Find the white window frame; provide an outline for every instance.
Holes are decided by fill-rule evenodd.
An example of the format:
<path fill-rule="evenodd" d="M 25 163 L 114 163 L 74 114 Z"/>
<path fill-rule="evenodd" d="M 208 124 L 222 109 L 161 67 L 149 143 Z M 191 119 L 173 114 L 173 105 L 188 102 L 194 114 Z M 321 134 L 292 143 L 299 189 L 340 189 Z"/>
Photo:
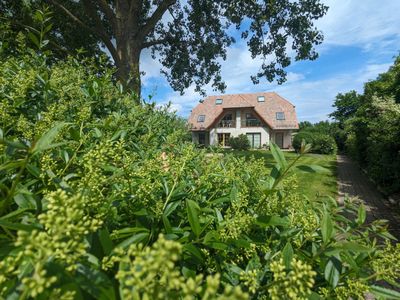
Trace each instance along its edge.
<path fill-rule="evenodd" d="M 258 96 L 257 98 L 258 102 L 265 102 L 265 96 Z"/>
<path fill-rule="evenodd" d="M 199 115 L 197 119 L 198 124 L 199 123 L 203 123 L 205 120 L 205 115 Z"/>
<path fill-rule="evenodd" d="M 276 120 L 285 120 L 285 113 L 283 112 L 276 112 Z M 282 117 L 277 117 L 280 116 Z"/>

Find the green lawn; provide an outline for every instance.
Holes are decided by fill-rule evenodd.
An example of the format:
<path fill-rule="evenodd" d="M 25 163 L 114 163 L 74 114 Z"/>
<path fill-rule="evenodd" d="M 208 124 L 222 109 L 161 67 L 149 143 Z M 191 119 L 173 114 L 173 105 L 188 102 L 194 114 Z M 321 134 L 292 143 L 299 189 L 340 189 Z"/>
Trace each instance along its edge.
<path fill-rule="evenodd" d="M 337 194 L 336 160 L 336 156 L 334 155 L 306 154 L 298 161 L 293 169 L 297 175 L 299 183 L 299 191 L 308 197 L 323 196 L 330 196 L 336 198 Z M 261 150 L 241 151 L 235 151 L 227 150 L 226 153 L 232 153 L 235 155 L 248 157 L 252 156 L 263 159 L 267 168 L 271 169 L 276 164 L 270 151 Z M 294 152 L 283 152 L 288 162 L 293 161 L 298 155 Z"/>

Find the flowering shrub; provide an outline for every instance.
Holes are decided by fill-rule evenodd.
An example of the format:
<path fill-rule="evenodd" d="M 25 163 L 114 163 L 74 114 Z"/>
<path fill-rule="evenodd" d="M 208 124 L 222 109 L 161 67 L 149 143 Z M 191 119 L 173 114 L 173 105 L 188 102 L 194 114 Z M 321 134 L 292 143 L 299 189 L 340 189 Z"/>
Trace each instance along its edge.
<path fill-rule="evenodd" d="M 138 107 L 120 86 L 112 83 L 110 70 L 106 68 L 97 69 L 88 61 L 80 62 L 76 59 L 49 63 L 45 57 L 27 53 L 22 58 L 3 58 L 0 67 L 0 102 L 2 116 L 0 127 L 0 296 L 6 299 L 175 299 L 284 299 L 361 298 L 367 292 L 383 297 L 398 297 L 397 292 L 374 285 L 375 280 L 384 280 L 393 284 L 400 275 L 399 262 L 400 248 L 376 242 L 391 239 L 384 221 L 378 221 L 366 226 L 364 208 L 350 201 L 339 207 L 333 199 L 308 199 L 296 193 L 297 181 L 290 169 L 301 157 L 289 164 L 276 146 L 270 145 L 277 165 L 268 173 L 261 160 L 246 160 L 231 155 L 211 156 L 184 141 L 186 133 L 177 117 L 164 109 L 145 104 Z M 306 152 L 310 146 L 302 145 L 299 153 Z"/>

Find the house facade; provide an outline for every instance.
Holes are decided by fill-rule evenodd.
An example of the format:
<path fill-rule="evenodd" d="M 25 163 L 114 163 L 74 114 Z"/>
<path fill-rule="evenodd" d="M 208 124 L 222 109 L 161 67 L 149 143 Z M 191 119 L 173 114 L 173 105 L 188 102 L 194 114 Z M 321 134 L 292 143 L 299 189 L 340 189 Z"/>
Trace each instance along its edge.
<path fill-rule="evenodd" d="M 191 128 L 193 142 L 202 145 L 219 145 L 223 147 L 229 147 L 229 138 L 244 134 L 248 137 L 252 148 L 260 148 L 264 146 L 268 146 L 271 141 L 277 144 L 280 148 L 285 149 L 291 148 L 292 144 L 292 133 L 298 129 L 298 122 L 294 105 L 277 94 L 272 92 L 266 93 L 238 94 L 231 95 L 210 96 L 199 103 L 192 111 L 188 121 Z"/>

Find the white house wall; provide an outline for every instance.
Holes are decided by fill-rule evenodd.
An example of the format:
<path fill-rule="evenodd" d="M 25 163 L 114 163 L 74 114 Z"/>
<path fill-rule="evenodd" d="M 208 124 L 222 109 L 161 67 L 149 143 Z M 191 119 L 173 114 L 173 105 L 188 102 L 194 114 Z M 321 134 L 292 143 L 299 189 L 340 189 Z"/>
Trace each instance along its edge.
<path fill-rule="evenodd" d="M 265 144 L 269 145 L 270 135 L 268 129 L 264 127 L 246 127 L 244 128 L 213 128 L 210 132 L 210 144 L 213 145 L 218 145 L 218 133 L 230 133 L 231 138 L 232 137 L 236 137 L 240 135 L 240 134 L 255 133 L 260 133 L 261 135 L 261 145 Z"/>

